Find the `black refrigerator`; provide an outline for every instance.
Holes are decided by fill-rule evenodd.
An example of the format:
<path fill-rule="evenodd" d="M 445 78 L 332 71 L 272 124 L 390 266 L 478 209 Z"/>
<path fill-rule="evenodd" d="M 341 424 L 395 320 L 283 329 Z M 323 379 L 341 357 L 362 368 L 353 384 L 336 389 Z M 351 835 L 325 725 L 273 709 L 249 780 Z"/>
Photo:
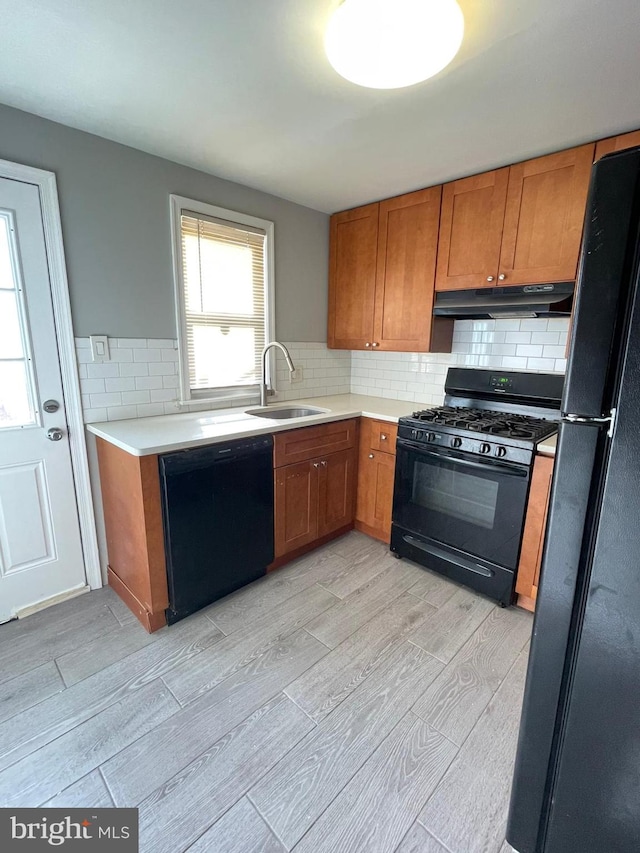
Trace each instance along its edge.
<path fill-rule="evenodd" d="M 512 791 L 507 840 L 519 853 L 629 853 L 640 850 L 640 209 L 640 147 L 605 157 L 593 168 L 579 271 L 577 296 L 546 537 Z"/>

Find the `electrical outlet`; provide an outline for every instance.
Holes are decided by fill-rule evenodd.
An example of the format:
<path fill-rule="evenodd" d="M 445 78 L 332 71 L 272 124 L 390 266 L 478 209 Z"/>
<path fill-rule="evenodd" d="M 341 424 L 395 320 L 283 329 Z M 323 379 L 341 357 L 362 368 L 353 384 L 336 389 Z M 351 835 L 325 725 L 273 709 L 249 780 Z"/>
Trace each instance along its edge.
<path fill-rule="evenodd" d="M 290 375 L 290 379 L 291 383 L 301 382 L 303 378 L 303 367 L 297 367 L 292 371 Z"/>
<path fill-rule="evenodd" d="M 100 363 L 105 362 L 110 360 L 110 355 L 108 339 L 108 335 L 90 335 L 89 338 L 92 357 L 92 361 Z"/>

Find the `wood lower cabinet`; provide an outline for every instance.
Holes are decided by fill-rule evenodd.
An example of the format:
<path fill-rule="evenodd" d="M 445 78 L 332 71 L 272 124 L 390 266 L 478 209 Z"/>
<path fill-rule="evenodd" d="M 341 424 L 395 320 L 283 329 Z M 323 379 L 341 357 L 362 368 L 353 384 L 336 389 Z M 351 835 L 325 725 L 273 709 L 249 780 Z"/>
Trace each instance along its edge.
<path fill-rule="evenodd" d="M 157 455 L 135 456 L 98 437 L 96 441 L 98 455 L 108 554 L 108 582 L 150 633 L 166 624 L 165 610 L 168 606 L 168 594 L 158 461 Z"/>
<path fill-rule="evenodd" d="M 533 612 L 537 595 L 543 551 L 554 463 L 554 458 L 539 455 L 535 458 L 526 516 L 521 552 L 516 581 L 516 591 L 519 605 Z"/>
<path fill-rule="evenodd" d="M 397 433 L 397 425 L 362 417 L 361 423 L 358 468 L 358 484 L 355 528 L 384 542 L 390 542 L 393 494 L 395 471 L 395 448 Z"/>
<path fill-rule="evenodd" d="M 441 188 L 437 186 L 334 215 L 331 219 L 329 289 L 328 344 L 329 348 L 401 351 L 450 352 L 453 330 L 453 320 L 433 317 L 434 284 L 440 214 Z"/>
<path fill-rule="evenodd" d="M 281 467 L 275 471 L 275 557 L 279 557 L 289 552 L 310 544 L 318 538 L 318 472 L 310 461 Z"/>
<path fill-rule="evenodd" d="M 321 542 L 353 527 L 355 508 L 358 422 L 354 419 L 313 427 L 306 427 L 274 435 L 275 487 L 275 558 L 273 567 Z M 287 460 L 305 456 L 302 460 L 287 464 Z M 316 455 L 319 447 L 326 449 L 321 455 Z"/>

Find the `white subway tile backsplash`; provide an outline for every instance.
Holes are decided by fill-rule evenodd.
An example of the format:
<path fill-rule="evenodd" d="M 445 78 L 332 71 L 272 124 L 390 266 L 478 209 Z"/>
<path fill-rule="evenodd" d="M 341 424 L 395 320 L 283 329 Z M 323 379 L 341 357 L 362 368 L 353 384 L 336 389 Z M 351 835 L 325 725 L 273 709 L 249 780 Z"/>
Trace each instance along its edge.
<path fill-rule="evenodd" d="M 535 345 L 527 344 L 522 344 L 517 346 L 516 350 L 516 354 L 521 356 L 532 357 L 541 357 L 543 348 L 540 344 Z"/>
<path fill-rule="evenodd" d="M 528 358 L 528 368 L 532 370 L 547 371 L 553 371 L 555 368 L 555 359 L 549 358 Z"/>
<path fill-rule="evenodd" d="M 118 406 L 122 404 L 122 394 L 113 392 L 115 393 L 99 393 L 90 395 L 91 408 L 103 407 Z"/>
<path fill-rule="evenodd" d="M 459 366 L 564 372 L 566 368 L 565 349 L 569 318 L 553 319 L 494 320 L 463 320 L 455 322 L 453 352 L 440 354 L 329 350 L 325 343 L 295 342 L 286 344 L 302 379 L 292 382 L 282 353 L 276 352 L 277 400 L 282 401 L 349 392 L 405 400 L 414 408 L 442 404 L 446 375 L 450 366 Z M 76 338 L 76 348 L 86 422 L 168 414 L 192 410 L 191 406 L 178 406 L 179 388 L 177 343 L 169 339 L 110 339 L 111 353 L 117 356 L 106 363 L 92 364 L 88 338 Z"/>
<path fill-rule="evenodd" d="M 149 376 L 171 375 L 177 373 L 177 364 L 172 362 L 150 361 L 148 365 Z"/>
<path fill-rule="evenodd" d="M 117 378 L 108 378 L 104 380 L 105 388 L 106 392 L 126 391 L 135 390 L 135 380 L 131 377 L 119 377 Z"/>
<path fill-rule="evenodd" d="M 533 332 L 531 336 L 531 344 L 543 344 L 557 345 L 560 338 L 560 332 L 554 331 L 547 331 L 543 332 Z"/>
<path fill-rule="evenodd" d="M 543 357 L 555 358 L 564 358 L 566 350 L 566 345 L 544 345 L 543 348 Z"/>
<path fill-rule="evenodd" d="M 135 390 L 146 390 L 159 389 L 163 387 L 163 376 L 144 376 L 135 378 Z"/>
<path fill-rule="evenodd" d="M 100 393 L 110 389 L 106 389 L 105 384 L 105 378 L 88 378 L 86 379 L 81 379 L 80 382 L 81 393 L 84 394 Z"/>
<path fill-rule="evenodd" d="M 122 405 L 136 405 L 151 402 L 150 394 L 150 390 L 135 390 L 135 391 L 122 392 Z"/>
<path fill-rule="evenodd" d="M 87 366 L 87 374 L 88 378 L 102 378 L 117 377 L 119 374 L 119 365 L 112 363 L 89 363 Z"/>

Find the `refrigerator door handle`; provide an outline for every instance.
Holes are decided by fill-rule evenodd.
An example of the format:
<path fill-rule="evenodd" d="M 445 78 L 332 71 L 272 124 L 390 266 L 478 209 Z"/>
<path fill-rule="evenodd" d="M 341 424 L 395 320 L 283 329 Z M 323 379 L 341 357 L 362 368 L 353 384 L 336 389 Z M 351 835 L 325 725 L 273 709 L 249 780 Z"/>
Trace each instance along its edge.
<path fill-rule="evenodd" d="M 609 428 L 607 432 L 608 437 L 612 438 L 614 432 L 617 408 L 611 408 L 609 416 L 593 417 L 579 415 L 570 413 L 563 416 L 562 421 L 573 424 L 588 424 L 590 425 L 609 424 Z"/>

